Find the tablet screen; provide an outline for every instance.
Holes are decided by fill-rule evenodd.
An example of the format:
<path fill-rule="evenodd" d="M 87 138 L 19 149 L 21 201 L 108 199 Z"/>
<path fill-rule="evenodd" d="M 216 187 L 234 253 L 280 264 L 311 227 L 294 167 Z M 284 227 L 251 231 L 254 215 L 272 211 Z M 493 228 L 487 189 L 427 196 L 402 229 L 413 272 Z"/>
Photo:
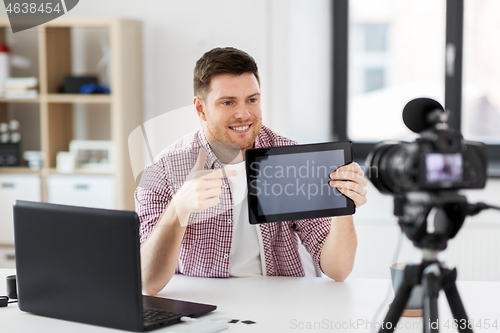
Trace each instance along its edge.
<path fill-rule="evenodd" d="M 329 175 L 339 167 L 351 162 L 350 143 L 329 143 L 314 145 L 302 145 L 270 148 L 254 149 L 247 155 L 247 174 L 250 217 L 250 223 L 271 222 L 340 215 L 346 215 L 352 208 L 352 201 L 328 184 L 330 180 Z M 349 152 L 345 154 L 348 147 Z"/>

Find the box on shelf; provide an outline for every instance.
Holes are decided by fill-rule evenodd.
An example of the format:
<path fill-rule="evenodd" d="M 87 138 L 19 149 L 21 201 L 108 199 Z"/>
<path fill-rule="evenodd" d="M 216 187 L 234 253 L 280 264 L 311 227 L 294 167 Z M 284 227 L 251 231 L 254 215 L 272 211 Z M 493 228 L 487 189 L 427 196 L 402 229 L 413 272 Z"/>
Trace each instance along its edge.
<path fill-rule="evenodd" d="M 20 166 L 20 147 L 19 143 L 0 143 L 0 167 L 7 167 Z"/>

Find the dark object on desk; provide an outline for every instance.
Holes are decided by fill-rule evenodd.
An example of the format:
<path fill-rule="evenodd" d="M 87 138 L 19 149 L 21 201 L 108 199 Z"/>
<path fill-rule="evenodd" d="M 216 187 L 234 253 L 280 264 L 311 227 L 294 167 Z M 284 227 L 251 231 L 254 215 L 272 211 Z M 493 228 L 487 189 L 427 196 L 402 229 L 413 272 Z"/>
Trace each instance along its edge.
<path fill-rule="evenodd" d="M 0 307 L 7 307 L 9 303 L 14 303 L 17 298 L 16 281 L 16 275 L 10 275 L 12 276 L 7 276 L 6 280 L 7 290 L 7 296 L 0 296 Z M 14 301 L 9 301 L 9 299 Z"/>
<path fill-rule="evenodd" d="M 20 144 L 18 143 L 0 143 L 0 166 L 9 167 L 16 166 L 20 166 Z"/>
<path fill-rule="evenodd" d="M 405 306 L 405 308 L 402 314 L 402 317 L 423 317 L 423 287 L 419 285 L 412 289 L 410 297 Z M 400 263 L 395 263 L 390 266 L 390 270 L 392 283 L 395 294 L 397 293 L 400 287 L 403 282 L 404 274 L 404 270 L 407 264 L 408 263 L 402 262 Z"/>
<path fill-rule="evenodd" d="M 17 296 L 17 292 L 16 275 L 10 275 L 12 276 L 7 276 L 6 280 L 7 288 L 7 297 L 14 300 L 18 298 Z"/>
<path fill-rule="evenodd" d="M 62 93 L 77 94 L 81 94 L 80 89 L 82 85 L 91 84 L 98 84 L 98 80 L 97 76 L 66 76 L 60 91 Z"/>
<path fill-rule="evenodd" d="M 355 213 L 355 206 L 353 201 L 329 185 L 330 173 L 342 166 L 352 162 L 352 145 L 350 141 L 313 144 L 249 149 L 245 150 L 245 156 L 248 191 L 249 222 L 253 224 L 345 215 L 351 215 Z"/>
<path fill-rule="evenodd" d="M 251 324 L 255 324 L 256 322 L 249 320 L 244 320 L 246 321 L 242 321 L 242 323 L 250 325 Z"/>
<path fill-rule="evenodd" d="M 139 242 L 139 220 L 136 212 L 86 208 L 25 201 L 17 201 L 14 206 L 15 244 L 19 308 L 23 311 L 50 317 L 133 331 L 142 331 L 172 324 L 180 321 L 182 316 L 197 317 L 214 310 L 216 306 L 141 295 L 140 247 Z"/>
<path fill-rule="evenodd" d="M 111 93 L 109 85 L 101 84 L 91 83 L 89 84 L 85 84 L 80 87 L 80 93 L 85 94 L 109 94 Z"/>

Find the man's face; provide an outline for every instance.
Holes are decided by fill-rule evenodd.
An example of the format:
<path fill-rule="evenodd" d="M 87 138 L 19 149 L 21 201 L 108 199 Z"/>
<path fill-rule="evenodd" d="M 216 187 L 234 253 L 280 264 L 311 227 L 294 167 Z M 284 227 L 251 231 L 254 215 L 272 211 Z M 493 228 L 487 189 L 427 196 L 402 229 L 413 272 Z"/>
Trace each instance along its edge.
<path fill-rule="evenodd" d="M 251 73 L 244 73 L 238 76 L 227 74 L 219 75 L 211 79 L 210 90 L 203 100 L 196 96 L 194 101 L 198 114 L 203 121 L 204 128 L 206 137 L 209 142 L 215 142 L 234 143 L 242 150 L 253 147 L 255 138 L 258 134 L 262 125 L 262 121 L 260 95 L 260 88 L 256 77 Z"/>

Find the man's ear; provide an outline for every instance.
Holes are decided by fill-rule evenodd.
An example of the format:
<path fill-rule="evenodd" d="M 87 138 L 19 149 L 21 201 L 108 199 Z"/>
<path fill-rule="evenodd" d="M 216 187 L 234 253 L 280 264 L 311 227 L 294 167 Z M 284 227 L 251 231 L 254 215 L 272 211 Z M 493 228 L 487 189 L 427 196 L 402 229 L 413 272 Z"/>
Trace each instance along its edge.
<path fill-rule="evenodd" d="M 203 101 L 200 97 L 196 96 L 195 95 L 193 102 L 197 113 L 200 118 L 204 121 L 206 121 L 205 107 Z"/>

